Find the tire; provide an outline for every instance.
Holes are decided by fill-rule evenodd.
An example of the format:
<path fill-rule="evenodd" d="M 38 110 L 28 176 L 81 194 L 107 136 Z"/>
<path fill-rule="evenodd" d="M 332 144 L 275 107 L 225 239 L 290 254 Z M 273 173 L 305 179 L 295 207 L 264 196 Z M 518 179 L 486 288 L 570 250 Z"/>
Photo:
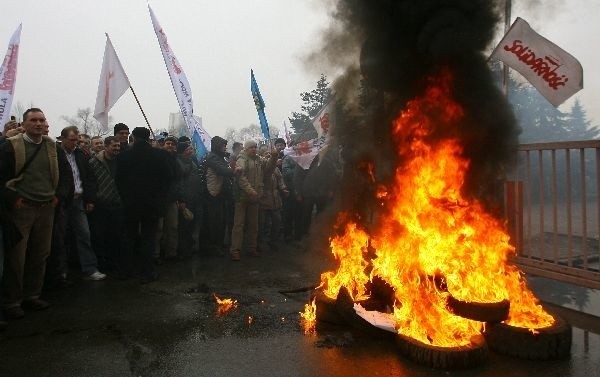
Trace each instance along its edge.
<path fill-rule="evenodd" d="M 419 364 L 438 369 L 446 369 L 446 370 L 471 368 L 482 364 L 488 361 L 489 357 L 489 351 L 485 341 L 484 337 L 480 335 L 473 337 L 471 344 L 467 346 L 447 347 L 432 346 L 400 334 L 396 335 L 396 343 L 402 355 Z"/>
<path fill-rule="evenodd" d="M 456 315 L 473 320 L 481 322 L 494 323 L 502 322 L 508 318 L 510 303 L 507 299 L 500 302 L 491 303 L 466 302 L 457 299 L 450 295 L 447 300 L 447 306 L 450 312 Z"/>
<path fill-rule="evenodd" d="M 515 327 L 502 323 L 487 326 L 484 335 L 489 345 L 490 349 L 500 354 L 528 360 L 544 360 L 561 359 L 569 357 L 572 343 L 572 327 L 560 317 L 554 316 L 555 322 L 553 326 L 546 328 L 538 329 L 535 335 L 529 329 Z"/>

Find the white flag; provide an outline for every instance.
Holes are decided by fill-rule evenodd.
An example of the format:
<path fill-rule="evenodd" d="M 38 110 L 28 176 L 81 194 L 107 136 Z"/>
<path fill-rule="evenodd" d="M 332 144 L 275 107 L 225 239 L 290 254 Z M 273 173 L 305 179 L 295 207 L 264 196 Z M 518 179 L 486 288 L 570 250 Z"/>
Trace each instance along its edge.
<path fill-rule="evenodd" d="M 97 98 L 93 117 L 102 125 L 104 131 L 108 131 L 108 114 L 110 110 L 121 96 L 125 93 L 131 85 L 115 51 L 108 34 L 106 34 L 106 42 L 101 72 L 98 87 Z"/>
<path fill-rule="evenodd" d="M 17 69 L 18 55 L 22 25 L 20 24 L 12 36 L 9 43 L 6 55 L 0 68 L 0 127 L 3 127 L 6 122 L 8 122 L 10 115 L 16 81 Z"/>
<path fill-rule="evenodd" d="M 583 88 L 583 68 L 577 59 L 550 41 L 536 33 L 524 19 L 518 18 L 493 52 L 491 57 L 502 61 L 520 73 L 553 105 L 557 107 L 578 91 Z"/>
<path fill-rule="evenodd" d="M 328 141 L 325 136 L 302 142 L 290 147 L 289 146 L 284 149 L 284 155 L 291 158 L 301 167 L 305 170 L 309 168 L 315 158 L 320 152 L 325 151 L 328 145 Z"/>
<path fill-rule="evenodd" d="M 334 106 L 334 101 L 330 100 L 319 112 L 313 120 L 312 123 L 317 131 L 319 137 L 324 137 L 328 138 L 329 134 L 330 127 L 332 122 L 332 113 Z"/>
<path fill-rule="evenodd" d="M 181 114 L 186 124 L 190 136 L 194 135 L 194 130 L 199 130 L 205 134 L 208 135 L 201 125 L 197 121 L 193 114 L 193 101 L 191 88 L 181 65 L 175 56 L 168 43 L 166 34 L 158 22 L 149 4 L 148 6 L 154 30 L 156 34 L 169 75 L 177 99 L 179 104 Z"/>
<path fill-rule="evenodd" d="M 290 134 L 288 130 L 285 120 L 283 122 L 282 128 L 279 129 L 278 138 L 281 138 L 285 140 L 286 141 L 286 145 L 291 145 L 291 139 Z"/>

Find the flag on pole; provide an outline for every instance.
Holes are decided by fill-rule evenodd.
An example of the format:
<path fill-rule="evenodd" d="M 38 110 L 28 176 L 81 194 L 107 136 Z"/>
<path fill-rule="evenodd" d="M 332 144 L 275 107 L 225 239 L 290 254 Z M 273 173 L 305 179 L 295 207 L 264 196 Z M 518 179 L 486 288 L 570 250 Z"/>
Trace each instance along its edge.
<path fill-rule="evenodd" d="M 334 108 L 334 101 L 330 100 L 319 112 L 312 121 L 313 126 L 317 129 L 318 137 L 322 137 L 329 138 L 329 133 L 330 127 L 332 123 L 333 117 L 332 113 Z"/>
<path fill-rule="evenodd" d="M 162 53 L 163 57 L 180 109 L 183 118 L 186 124 L 190 138 L 193 139 L 195 134 L 198 134 L 197 141 L 202 139 L 202 135 L 208 135 L 193 113 L 193 101 L 191 88 L 181 65 L 171 49 L 164 31 L 158 22 L 150 5 L 148 7 L 152 22 Z M 207 149 L 206 144 L 204 144 L 205 148 L 205 154 Z"/>
<path fill-rule="evenodd" d="M 270 135 L 269 128 L 264 109 L 265 105 L 264 101 L 260 93 L 259 88 L 254 75 L 253 70 L 251 70 L 251 91 L 260 122 L 262 134 L 266 140 L 270 140 Z"/>
<path fill-rule="evenodd" d="M 11 109 L 16 81 L 17 70 L 18 54 L 20 43 L 20 37 L 22 28 L 22 24 L 20 24 L 10 39 L 6 55 L 0 68 L 0 126 L 3 126 L 10 118 Z"/>
<path fill-rule="evenodd" d="M 202 157 L 210 151 L 210 135 L 203 129 L 201 119 L 195 116 L 194 117 L 196 121 L 195 124 L 199 125 L 200 127 L 195 126 L 191 136 L 191 142 L 195 149 L 198 161 L 202 159 Z"/>
<path fill-rule="evenodd" d="M 131 85 L 118 57 L 108 34 L 106 34 L 106 42 L 101 72 L 98 87 L 97 99 L 93 116 L 102 126 L 103 131 L 108 131 L 108 114 L 110 110 L 122 95 L 129 89 Z"/>
<path fill-rule="evenodd" d="M 311 140 L 301 142 L 293 146 L 289 146 L 284 149 L 284 155 L 292 158 L 301 167 L 305 170 L 309 168 L 316 156 L 325 151 L 328 146 L 328 142 L 325 137 L 319 137 Z"/>
<path fill-rule="evenodd" d="M 547 39 L 535 32 L 525 20 L 517 18 L 507 33 L 494 50 L 491 57 L 500 60 L 523 75 L 551 104 L 557 107 L 578 91 L 583 88 L 583 68 L 577 59 Z"/>
<path fill-rule="evenodd" d="M 288 130 L 287 125 L 285 120 L 284 119 L 282 128 L 279 129 L 278 138 L 281 138 L 285 140 L 287 145 L 291 145 L 291 136 Z"/>

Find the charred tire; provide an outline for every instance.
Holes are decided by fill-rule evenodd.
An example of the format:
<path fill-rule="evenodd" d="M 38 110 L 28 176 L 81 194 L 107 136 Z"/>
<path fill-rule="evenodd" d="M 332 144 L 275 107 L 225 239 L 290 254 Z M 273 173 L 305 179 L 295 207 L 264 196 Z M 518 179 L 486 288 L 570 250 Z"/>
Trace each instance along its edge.
<path fill-rule="evenodd" d="M 318 323 L 328 323 L 338 325 L 347 325 L 346 321 L 338 314 L 336 307 L 336 300 L 328 297 L 320 291 L 317 291 L 315 296 L 316 310 L 316 319 Z"/>
<path fill-rule="evenodd" d="M 450 295 L 447 300 L 447 308 L 454 314 L 466 318 L 481 322 L 496 323 L 502 322 L 508 318 L 510 303 L 507 299 L 500 302 L 491 303 L 466 302 L 457 299 Z"/>
<path fill-rule="evenodd" d="M 339 292 L 335 304 L 335 306 L 339 315 L 344 319 L 346 323 L 370 335 L 382 338 L 392 338 L 396 335 L 395 332 L 386 331 L 373 325 L 358 315 L 354 309 L 354 302 L 351 297 L 346 288 L 342 287 Z"/>
<path fill-rule="evenodd" d="M 560 317 L 555 316 L 555 322 L 553 326 L 546 328 L 536 330 L 538 334 L 533 334 L 530 330 L 523 328 L 518 328 L 502 323 L 487 326 L 484 335 L 489 345 L 490 349 L 500 354 L 531 360 L 541 360 L 560 359 L 569 357 L 572 343 L 572 329 L 570 325 Z"/>
<path fill-rule="evenodd" d="M 474 336 L 470 345 L 453 347 L 442 347 L 429 345 L 412 338 L 399 334 L 396 337 L 396 342 L 401 354 L 413 361 L 419 364 L 439 369 L 463 369 L 475 367 L 487 362 L 489 356 L 489 352 L 484 337 L 480 335 Z"/>

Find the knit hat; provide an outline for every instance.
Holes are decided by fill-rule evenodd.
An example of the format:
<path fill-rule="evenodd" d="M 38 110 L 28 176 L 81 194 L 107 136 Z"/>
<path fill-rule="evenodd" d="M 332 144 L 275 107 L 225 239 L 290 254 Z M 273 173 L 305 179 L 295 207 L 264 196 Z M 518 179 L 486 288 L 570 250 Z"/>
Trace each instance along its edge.
<path fill-rule="evenodd" d="M 190 138 L 189 137 L 184 135 L 185 136 L 181 136 L 178 138 L 178 142 L 187 142 L 187 143 L 191 142 Z"/>
<path fill-rule="evenodd" d="M 286 141 L 282 138 L 276 138 L 274 142 L 275 146 L 277 144 L 282 144 L 286 145 Z"/>
<path fill-rule="evenodd" d="M 221 150 L 222 147 L 227 145 L 227 140 L 224 139 L 218 136 L 214 136 L 211 140 L 211 151 L 214 151 Z"/>
<path fill-rule="evenodd" d="M 177 153 L 180 154 L 184 153 L 187 148 L 190 147 L 190 143 L 186 142 L 179 142 L 177 145 Z"/>
<path fill-rule="evenodd" d="M 246 140 L 244 143 L 244 148 L 256 147 L 257 145 L 256 141 L 252 140 Z"/>
<path fill-rule="evenodd" d="M 133 129 L 132 134 L 136 139 L 145 140 L 149 140 L 150 135 L 150 131 L 146 128 L 142 127 L 137 127 Z"/>
<path fill-rule="evenodd" d="M 178 143 L 178 141 L 176 137 L 172 136 L 167 136 L 169 137 L 166 137 L 164 141 L 167 142 L 167 141 L 172 142 L 177 145 Z"/>
<path fill-rule="evenodd" d="M 118 132 L 124 130 L 125 130 L 129 131 L 129 127 L 125 124 L 123 123 L 118 123 L 114 125 L 114 135 L 117 135 Z"/>

